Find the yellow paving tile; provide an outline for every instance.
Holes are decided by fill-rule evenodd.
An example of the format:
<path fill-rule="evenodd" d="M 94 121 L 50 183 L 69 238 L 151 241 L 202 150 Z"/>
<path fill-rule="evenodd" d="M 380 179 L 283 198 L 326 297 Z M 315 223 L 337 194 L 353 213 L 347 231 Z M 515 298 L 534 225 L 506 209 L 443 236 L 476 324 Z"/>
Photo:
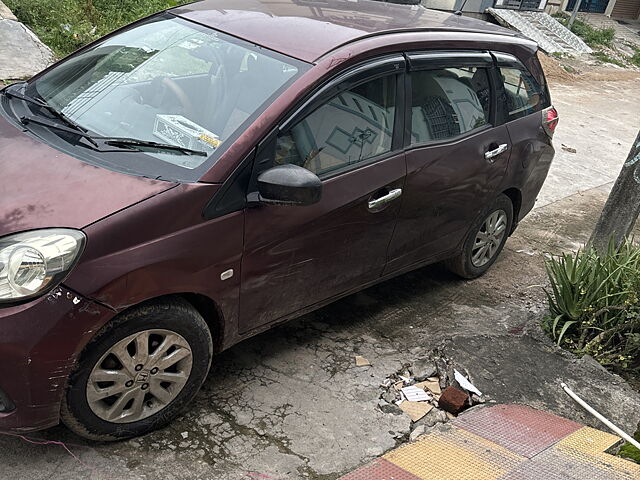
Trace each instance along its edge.
<path fill-rule="evenodd" d="M 614 435 L 588 427 L 584 427 L 561 440 L 554 448 L 561 453 L 582 462 L 586 462 L 594 465 L 600 467 L 606 466 L 622 476 L 640 480 L 640 465 L 603 452 L 617 443 L 622 439 Z"/>
<path fill-rule="evenodd" d="M 420 478 L 426 480 L 495 480 L 510 470 L 527 460 L 526 459 L 478 436 L 455 427 L 445 430 L 437 431 L 422 437 L 416 442 L 404 446 L 387 454 L 384 458 L 407 471 Z"/>

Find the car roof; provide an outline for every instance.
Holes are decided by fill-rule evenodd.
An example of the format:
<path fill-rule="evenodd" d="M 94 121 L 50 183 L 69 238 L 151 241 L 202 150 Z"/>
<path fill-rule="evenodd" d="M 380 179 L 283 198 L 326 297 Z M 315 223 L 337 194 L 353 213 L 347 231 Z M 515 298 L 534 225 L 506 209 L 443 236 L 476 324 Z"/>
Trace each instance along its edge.
<path fill-rule="evenodd" d="M 307 62 L 315 62 L 324 55 L 344 45 L 364 38 L 388 33 L 426 31 L 456 31 L 489 33 L 501 35 L 518 36 L 515 32 L 480 20 L 425 8 L 419 5 L 401 5 L 371 0 L 202 0 L 170 10 L 173 14 L 216 29 L 270 49 Z"/>

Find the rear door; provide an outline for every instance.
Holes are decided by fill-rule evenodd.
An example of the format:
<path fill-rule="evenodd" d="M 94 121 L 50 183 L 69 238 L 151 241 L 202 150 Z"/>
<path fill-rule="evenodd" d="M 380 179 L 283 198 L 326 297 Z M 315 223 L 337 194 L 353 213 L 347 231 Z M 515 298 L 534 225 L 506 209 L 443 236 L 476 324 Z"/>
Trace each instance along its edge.
<path fill-rule="evenodd" d="M 379 60 L 350 72 L 328 85 L 266 141 L 259 150 L 254 169 L 253 177 L 274 165 L 294 163 L 316 173 L 322 181 L 322 197 L 319 203 L 305 207 L 258 204 L 246 211 L 245 234 L 240 305 L 240 331 L 245 332 L 285 317 L 344 292 L 356 289 L 380 277 L 386 262 L 386 252 L 392 236 L 400 206 L 406 171 L 405 159 L 402 151 L 404 76 L 405 61 L 403 56 Z"/>
<path fill-rule="evenodd" d="M 456 251 L 474 220 L 495 197 L 509 161 L 511 144 L 506 127 L 500 124 L 495 92 L 498 81 L 493 59 L 489 52 L 430 52 L 409 54 L 410 72 L 407 84 L 407 99 L 405 135 L 407 174 L 399 218 L 389 251 L 389 262 L 385 273 L 399 270 L 417 263 L 440 259 Z"/>

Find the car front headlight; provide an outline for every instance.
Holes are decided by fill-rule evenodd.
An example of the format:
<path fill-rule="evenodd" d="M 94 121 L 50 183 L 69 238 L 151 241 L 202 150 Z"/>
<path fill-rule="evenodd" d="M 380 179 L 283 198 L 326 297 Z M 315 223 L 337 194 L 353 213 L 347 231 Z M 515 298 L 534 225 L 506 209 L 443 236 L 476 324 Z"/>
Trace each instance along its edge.
<path fill-rule="evenodd" d="M 86 238 L 80 230 L 53 228 L 30 231 L 6 236 L 0 238 L 0 303 L 14 302 L 35 297 L 44 293 L 59 284 L 74 265 L 82 252 Z"/>

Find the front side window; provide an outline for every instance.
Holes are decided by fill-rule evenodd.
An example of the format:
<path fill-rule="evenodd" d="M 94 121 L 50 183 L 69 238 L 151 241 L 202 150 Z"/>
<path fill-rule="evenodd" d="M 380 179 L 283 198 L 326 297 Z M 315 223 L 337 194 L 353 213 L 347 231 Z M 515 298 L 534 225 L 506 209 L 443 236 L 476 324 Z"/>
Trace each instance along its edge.
<path fill-rule="evenodd" d="M 369 81 L 341 93 L 327 102 L 293 127 L 279 136 L 277 140 L 275 165 L 294 164 L 304 167 L 320 176 L 348 166 L 362 162 L 391 151 L 396 105 L 396 75 L 390 75 Z"/>
<path fill-rule="evenodd" d="M 150 164 L 142 174 L 154 177 L 158 174 L 153 169 L 163 162 L 188 170 L 210 166 L 246 126 L 269 105 L 269 100 L 306 67 L 303 63 L 217 31 L 173 16 L 158 17 L 117 34 L 60 64 L 31 83 L 28 88 L 31 96 L 39 97 L 81 126 L 100 136 L 126 138 L 172 144 L 207 153 L 204 155 L 183 155 L 158 152 L 148 153 Z M 109 157 L 106 165 L 119 161 L 125 166 L 128 158 Z"/>
<path fill-rule="evenodd" d="M 485 126 L 489 123 L 491 92 L 487 69 L 474 67 L 466 68 L 449 68 L 411 72 L 412 96 L 411 116 L 412 120 L 412 144 L 447 140 Z"/>
<path fill-rule="evenodd" d="M 540 110 L 544 107 L 544 96 L 541 89 L 531 75 L 527 72 L 518 68 L 500 67 L 499 71 L 504 83 L 505 91 L 505 103 L 509 121 L 511 120 L 525 116 Z"/>

